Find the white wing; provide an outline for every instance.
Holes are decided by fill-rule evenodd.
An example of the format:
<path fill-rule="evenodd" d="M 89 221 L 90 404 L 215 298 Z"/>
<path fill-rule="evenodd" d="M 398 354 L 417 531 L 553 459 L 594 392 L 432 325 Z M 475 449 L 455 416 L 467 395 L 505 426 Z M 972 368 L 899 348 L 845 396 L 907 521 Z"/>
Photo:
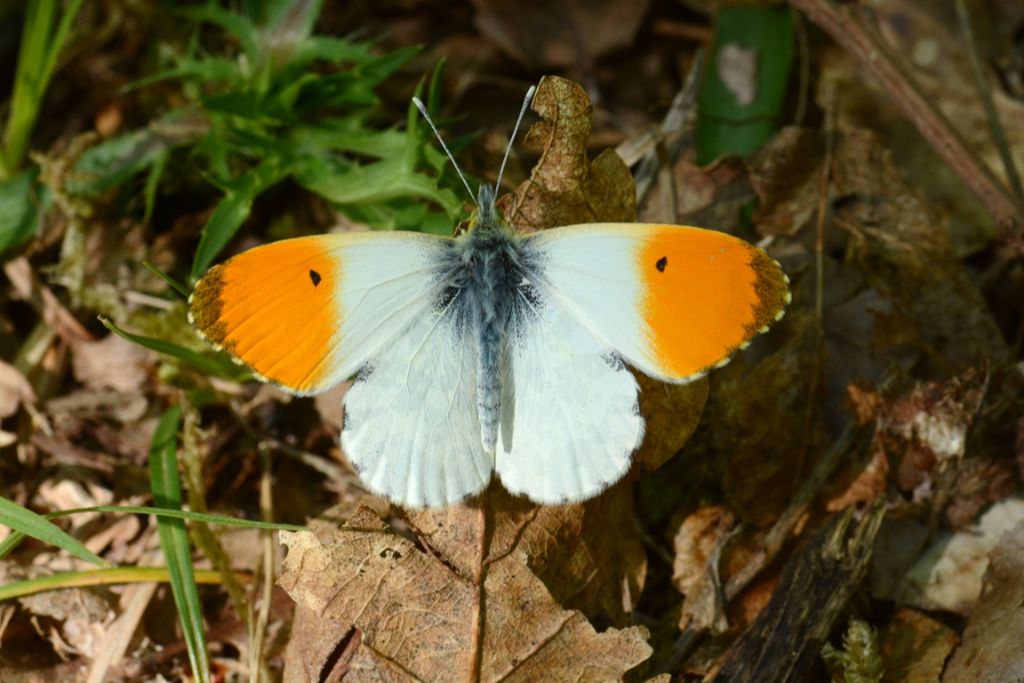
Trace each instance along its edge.
<path fill-rule="evenodd" d="M 405 232 L 320 235 L 279 241 L 246 251 L 211 269 L 197 284 L 191 298 L 190 318 L 203 335 L 257 372 L 262 377 L 298 394 L 316 394 L 352 375 L 370 357 L 397 337 L 413 320 L 429 311 L 441 286 L 436 273 L 438 262 L 449 248 L 452 240 Z"/>
<path fill-rule="evenodd" d="M 526 244 L 538 254 L 542 276 L 537 286 L 634 367 L 651 376 L 669 382 L 688 382 L 720 365 L 781 316 L 789 299 L 788 280 L 778 264 L 761 250 L 737 238 L 721 232 L 690 227 L 649 224 L 589 224 L 548 230 L 527 237 Z"/>
<path fill-rule="evenodd" d="M 444 311 L 428 311 L 417 318 L 387 346 L 371 357 L 347 394 L 345 422 L 341 440 L 344 451 L 364 482 L 373 492 L 402 505 L 415 507 L 448 505 L 481 491 L 490 481 L 494 458 L 482 450 L 476 402 L 476 347 L 471 335 L 459 335 L 453 316 Z"/>
<path fill-rule="evenodd" d="M 533 316 L 524 316 L 510 333 L 508 353 L 509 367 L 504 379 L 503 416 L 496 457 L 496 470 L 504 486 L 512 493 L 524 494 L 536 502 L 557 504 L 589 498 L 619 480 L 630 468 L 631 455 L 643 439 L 644 422 L 638 411 L 638 385 L 619 357 L 549 297 L 541 296 L 532 306 Z"/>

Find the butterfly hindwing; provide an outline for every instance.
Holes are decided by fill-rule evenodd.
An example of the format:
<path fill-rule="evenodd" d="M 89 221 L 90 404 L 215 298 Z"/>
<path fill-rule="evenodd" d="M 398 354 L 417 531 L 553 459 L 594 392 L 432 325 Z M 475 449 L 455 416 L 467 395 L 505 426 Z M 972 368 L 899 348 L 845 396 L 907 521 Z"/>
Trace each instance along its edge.
<path fill-rule="evenodd" d="M 788 280 L 778 264 L 760 249 L 725 233 L 697 228 L 649 224 L 591 224 L 547 230 L 527 238 L 543 264 L 542 289 L 559 302 L 590 331 L 640 371 L 667 382 L 688 382 L 721 364 L 781 316 L 789 300 Z"/>
<path fill-rule="evenodd" d="M 631 453 L 639 446 L 645 427 L 637 405 L 638 385 L 619 357 L 551 299 L 540 295 L 520 315 L 508 337 L 508 364 L 504 380 L 503 416 L 494 468 L 508 491 L 525 495 L 534 501 L 555 504 L 589 498 L 621 478 L 629 468 Z"/>
<path fill-rule="evenodd" d="M 476 401 L 476 346 L 459 330 L 449 308 L 420 315 L 395 341 L 369 358 L 346 397 L 346 417 L 341 439 L 344 451 L 368 488 L 388 499 L 414 507 L 451 504 L 480 491 L 489 483 L 494 459 L 482 449 Z"/>

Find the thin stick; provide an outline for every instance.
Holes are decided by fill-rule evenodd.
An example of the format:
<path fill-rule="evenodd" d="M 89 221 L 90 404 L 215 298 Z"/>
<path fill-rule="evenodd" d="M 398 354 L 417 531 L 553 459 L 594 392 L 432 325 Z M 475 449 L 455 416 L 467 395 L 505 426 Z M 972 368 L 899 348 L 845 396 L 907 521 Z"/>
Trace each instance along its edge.
<path fill-rule="evenodd" d="M 530 86 L 525 96 L 517 119 L 502 161 L 495 186 L 496 190 L 500 190 L 501 182 L 512 147 L 521 123 L 529 105 L 536 91 L 536 86 Z"/>
<path fill-rule="evenodd" d="M 985 112 L 991 134 L 1005 171 L 1010 186 L 1019 202 L 1024 203 L 1024 190 L 998 114 L 991 95 L 979 55 L 969 13 L 964 0 L 954 0 L 960 26 L 964 39 L 977 91 Z"/>
<path fill-rule="evenodd" d="M 434 133 L 441 146 L 455 169 L 458 175 L 474 202 L 476 201 L 476 197 L 469 184 L 435 125 L 424 104 L 419 98 L 414 96 L 412 100 Z"/>
<path fill-rule="evenodd" d="M 860 62 L 864 68 L 890 96 L 949 166 L 959 175 L 1000 226 L 1019 236 L 1024 226 L 1024 208 L 973 152 L 959 133 L 920 89 L 874 26 L 864 17 L 859 8 L 829 0 L 791 0 L 791 4 L 803 12 Z"/>

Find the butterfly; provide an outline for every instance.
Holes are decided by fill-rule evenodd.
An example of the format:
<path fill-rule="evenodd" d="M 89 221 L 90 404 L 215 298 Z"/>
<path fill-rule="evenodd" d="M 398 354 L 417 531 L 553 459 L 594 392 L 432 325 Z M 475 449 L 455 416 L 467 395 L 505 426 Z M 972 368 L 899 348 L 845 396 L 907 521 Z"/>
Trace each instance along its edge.
<path fill-rule="evenodd" d="M 762 250 L 738 238 L 714 230 L 659 224 L 601 223 L 560 227 L 525 236 L 514 233 L 497 212 L 494 188 L 482 184 L 477 194 L 477 212 L 467 231 L 455 238 L 399 231 L 328 234 L 284 240 L 253 248 L 217 265 L 198 281 L 190 298 L 190 320 L 202 336 L 268 381 L 298 395 L 316 394 L 355 376 L 347 395 L 340 445 L 368 490 L 408 507 L 436 507 L 455 503 L 486 489 L 495 473 L 507 490 L 539 503 L 557 504 L 588 499 L 624 477 L 645 434 L 636 381 L 629 367 L 668 383 L 686 383 L 706 375 L 781 317 L 790 299 L 788 279 L 779 265 Z"/>

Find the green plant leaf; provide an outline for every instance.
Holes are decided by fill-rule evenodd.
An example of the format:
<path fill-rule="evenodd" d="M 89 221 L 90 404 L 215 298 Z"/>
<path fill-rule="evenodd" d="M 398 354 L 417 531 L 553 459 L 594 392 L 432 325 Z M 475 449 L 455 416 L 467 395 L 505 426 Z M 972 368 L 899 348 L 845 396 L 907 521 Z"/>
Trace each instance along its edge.
<path fill-rule="evenodd" d="M 23 172 L 6 181 L 0 183 L 0 253 L 25 243 L 37 234 L 44 215 L 50 204 L 49 191 L 37 183 L 38 169 L 32 169 Z"/>
<path fill-rule="evenodd" d="M 233 183 L 231 188 L 215 209 L 214 213 L 204 227 L 194 259 L 191 273 L 192 279 L 198 279 L 209 267 L 248 217 L 255 199 L 259 194 L 288 175 L 289 169 L 280 158 L 269 158 Z"/>
<path fill-rule="evenodd" d="M 722 4 L 718 13 L 714 43 L 698 100 L 698 118 L 695 130 L 699 164 L 706 164 L 725 154 L 746 155 L 758 149 L 778 127 L 793 58 L 793 10 L 787 5 L 751 4 Z M 744 79 L 744 69 L 727 66 L 731 62 L 749 60 L 752 65 L 749 82 Z"/>
<path fill-rule="evenodd" d="M 162 548 L 167 562 L 172 591 L 193 672 L 197 680 L 206 683 L 210 681 L 209 663 L 201 605 L 196 585 L 187 532 L 182 519 L 158 517 L 157 525 Z M 164 413 L 154 434 L 149 455 L 151 485 L 155 506 L 173 510 L 181 510 L 181 493 L 176 453 L 181 411 L 176 405 Z"/>
<path fill-rule="evenodd" d="M 0 524 L 8 527 L 20 534 L 32 537 L 65 550 L 81 560 L 100 566 L 106 566 L 106 562 L 90 551 L 82 544 L 45 518 L 5 498 L 0 497 Z"/>

